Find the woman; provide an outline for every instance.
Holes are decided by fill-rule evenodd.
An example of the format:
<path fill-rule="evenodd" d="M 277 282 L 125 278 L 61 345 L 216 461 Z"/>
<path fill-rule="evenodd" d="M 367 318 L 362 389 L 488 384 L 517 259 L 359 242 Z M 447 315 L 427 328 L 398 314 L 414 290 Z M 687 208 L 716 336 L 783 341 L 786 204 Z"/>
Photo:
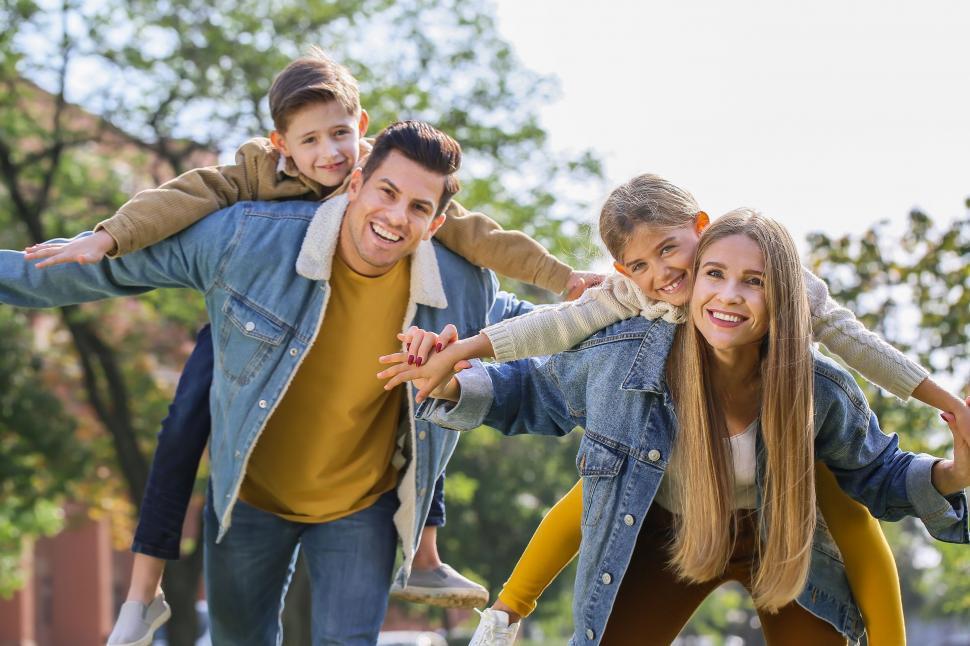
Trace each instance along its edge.
<path fill-rule="evenodd" d="M 970 482 L 967 447 L 957 438 L 955 462 L 899 452 L 895 437 L 883 436 L 851 377 L 833 363 L 810 353 L 807 303 L 795 244 L 780 225 L 751 211 L 737 211 L 717 220 L 702 236 L 695 266 L 695 286 L 689 305 L 690 324 L 677 334 L 672 324 L 631 319 L 596 334 L 575 350 L 546 358 L 471 370 L 461 374 L 461 401 L 453 408 L 436 404 L 422 413 L 441 424 L 465 429 L 484 423 L 507 432 L 565 433 L 578 425 L 586 428 L 577 463 L 583 479 L 583 536 L 574 602 L 575 643 L 669 643 L 707 593 L 726 578 L 738 578 L 752 593 L 770 643 L 841 643 L 861 637 L 862 623 L 827 530 L 815 520 L 813 460 L 825 462 L 848 493 L 866 504 L 878 518 L 921 517 L 934 537 L 967 543 L 966 504 L 960 490 Z"/>

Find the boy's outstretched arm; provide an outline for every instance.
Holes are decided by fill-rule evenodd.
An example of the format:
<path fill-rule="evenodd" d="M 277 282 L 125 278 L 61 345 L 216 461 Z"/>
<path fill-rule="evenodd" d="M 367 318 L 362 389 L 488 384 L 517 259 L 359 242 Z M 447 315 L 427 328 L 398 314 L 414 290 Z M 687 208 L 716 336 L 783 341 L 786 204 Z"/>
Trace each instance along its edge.
<path fill-rule="evenodd" d="M 490 269 L 503 276 L 538 286 L 557 294 L 570 293 L 574 298 L 584 289 L 596 283 L 599 275 L 588 272 L 576 272 L 570 267 L 553 256 L 540 244 L 521 231 L 506 231 L 495 221 L 482 213 L 470 212 L 453 200 L 447 208 L 445 224 L 436 232 L 436 237 L 447 247 L 473 264 Z"/>
<path fill-rule="evenodd" d="M 943 389 L 930 378 L 927 370 L 863 325 L 851 311 L 835 302 L 829 294 L 826 284 L 808 269 L 804 269 L 803 274 L 809 299 L 814 337 L 869 381 L 885 389 L 905 402 L 911 396 L 944 412 L 953 413 L 955 420 L 953 425 L 964 439 L 970 439 L 970 413 L 962 400 Z"/>
<path fill-rule="evenodd" d="M 26 249 L 28 260 L 43 260 L 36 266 L 44 267 L 73 262 L 94 263 L 105 257 L 118 257 L 157 243 L 185 229 L 210 214 L 240 201 L 267 200 L 312 196 L 313 189 L 296 178 L 278 177 L 277 168 L 279 156 L 268 139 L 254 138 L 238 149 L 235 164 L 192 169 L 154 189 L 142 190 L 120 207 L 116 214 L 95 226 L 96 237 L 35 245 Z"/>

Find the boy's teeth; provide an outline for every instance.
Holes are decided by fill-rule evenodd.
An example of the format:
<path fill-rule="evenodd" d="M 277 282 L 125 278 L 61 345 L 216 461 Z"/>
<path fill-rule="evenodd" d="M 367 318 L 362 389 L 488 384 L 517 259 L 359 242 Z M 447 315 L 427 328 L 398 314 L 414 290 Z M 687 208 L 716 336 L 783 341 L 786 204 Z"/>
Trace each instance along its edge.
<path fill-rule="evenodd" d="M 375 223 L 372 223 L 372 227 L 376 234 L 385 239 L 389 241 L 395 242 L 401 239 L 401 237 L 395 234 Z"/>
<path fill-rule="evenodd" d="M 741 322 L 742 318 L 739 316 L 734 315 L 715 311 L 712 311 L 712 316 L 718 319 L 730 322 Z"/>
<path fill-rule="evenodd" d="M 676 289 L 681 284 L 682 278 L 671 284 L 660 289 L 660 291 L 671 292 Z"/>

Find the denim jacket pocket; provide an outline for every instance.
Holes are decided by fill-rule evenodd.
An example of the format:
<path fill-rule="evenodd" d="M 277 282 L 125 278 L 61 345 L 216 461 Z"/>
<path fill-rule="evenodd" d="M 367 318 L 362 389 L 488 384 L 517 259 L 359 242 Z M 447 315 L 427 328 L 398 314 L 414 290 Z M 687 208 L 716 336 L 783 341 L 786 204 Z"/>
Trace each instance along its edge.
<path fill-rule="evenodd" d="M 219 330 L 219 340 L 223 365 L 217 366 L 228 378 L 242 385 L 248 383 L 259 370 L 274 348 L 280 345 L 285 337 L 287 329 L 285 325 L 235 296 L 229 295 L 222 308 L 225 319 Z"/>
<path fill-rule="evenodd" d="M 578 470 L 583 482 L 583 526 L 595 526 L 599 521 L 603 508 L 609 500 L 615 488 L 617 476 L 619 474 L 626 456 L 585 436 L 581 443 L 577 461 Z"/>

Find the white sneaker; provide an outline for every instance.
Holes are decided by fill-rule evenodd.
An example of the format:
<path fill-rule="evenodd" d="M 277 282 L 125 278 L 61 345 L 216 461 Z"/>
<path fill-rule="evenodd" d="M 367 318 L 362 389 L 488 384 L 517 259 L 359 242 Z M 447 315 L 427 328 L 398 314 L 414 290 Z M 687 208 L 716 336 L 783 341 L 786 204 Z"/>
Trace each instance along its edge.
<path fill-rule="evenodd" d="M 510 625 L 508 613 L 490 608 L 483 611 L 476 610 L 481 616 L 480 622 L 468 646 L 511 646 L 515 641 L 516 635 L 521 622 L 516 622 Z"/>
<path fill-rule="evenodd" d="M 466 578 L 445 563 L 431 570 L 413 570 L 404 588 L 394 583 L 389 591 L 391 598 L 443 607 L 472 608 L 486 606 L 489 596 L 488 591 L 482 586 Z"/>
<path fill-rule="evenodd" d="M 107 646 L 149 646 L 152 642 L 155 631 L 163 625 L 171 616 L 171 611 L 162 594 L 158 594 L 147 606 L 139 601 L 127 601 L 122 605 L 115 625 L 107 642 Z"/>

